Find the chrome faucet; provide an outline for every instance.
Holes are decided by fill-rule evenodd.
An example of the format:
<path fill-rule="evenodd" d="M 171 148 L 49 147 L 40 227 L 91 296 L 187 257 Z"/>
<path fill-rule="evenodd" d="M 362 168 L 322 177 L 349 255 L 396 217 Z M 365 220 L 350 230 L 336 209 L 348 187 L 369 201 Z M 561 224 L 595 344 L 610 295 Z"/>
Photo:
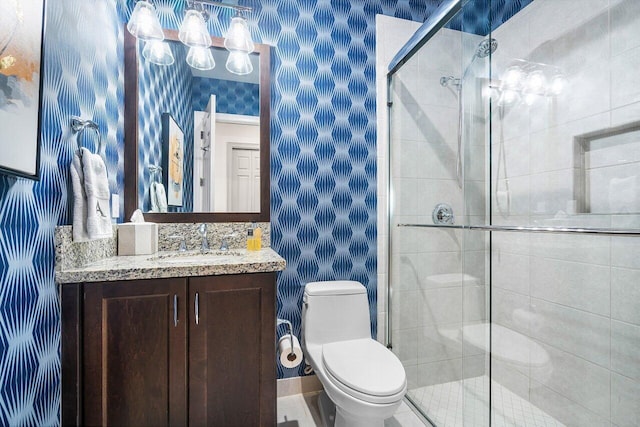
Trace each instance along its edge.
<path fill-rule="evenodd" d="M 236 237 L 237 235 L 235 232 L 230 234 L 224 235 L 221 239 L 220 251 L 227 251 L 229 248 L 227 239 L 230 238 Z"/>
<path fill-rule="evenodd" d="M 201 223 L 199 227 L 199 232 L 202 238 L 202 240 L 200 250 L 201 253 L 205 253 L 205 252 L 209 251 L 209 243 L 207 237 L 207 226 L 205 223 Z"/>
<path fill-rule="evenodd" d="M 179 247 L 178 250 L 179 252 L 183 252 L 187 251 L 186 241 L 185 236 L 179 235 L 172 235 L 167 237 L 170 239 L 179 239 L 180 241 Z"/>

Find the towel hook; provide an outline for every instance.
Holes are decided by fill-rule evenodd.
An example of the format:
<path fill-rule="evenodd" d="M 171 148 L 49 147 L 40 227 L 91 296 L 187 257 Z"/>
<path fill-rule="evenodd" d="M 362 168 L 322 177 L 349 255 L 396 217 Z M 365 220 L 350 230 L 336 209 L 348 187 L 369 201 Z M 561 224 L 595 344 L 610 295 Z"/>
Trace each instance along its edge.
<path fill-rule="evenodd" d="M 161 183 L 162 181 L 162 168 L 161 166 L 153 165 L 149 165 L 149 167 L 148 168 L 154 178 L 156 182 Z"/>
<path fill-rule="evenodd" d="M 71 117 L 71 126 L 73 131 L 78 134 L 77 138 L 78 150 L 82 153 L 81 149 L 82 145 L 80 142 L 80 138 L 86 128 L 94 130 L 98 138 L 97 150 L 96 150 L 95 154 L 100 154 L 102 150 L 102 139 L 98 125 L 94 121 L 90 120 L 83 120 L 78 117 Z"/>

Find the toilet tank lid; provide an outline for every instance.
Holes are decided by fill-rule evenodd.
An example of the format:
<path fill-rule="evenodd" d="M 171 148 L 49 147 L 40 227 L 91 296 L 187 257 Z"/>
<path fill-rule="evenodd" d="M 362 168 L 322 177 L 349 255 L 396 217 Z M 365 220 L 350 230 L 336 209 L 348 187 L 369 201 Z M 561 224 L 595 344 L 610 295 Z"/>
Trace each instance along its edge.
<path fill-rule="evenodd" d="M 360 283 L 356 281 L 322 281 L 318 282 L 311 282 L 306 285 L 304 293 L 309 296 L 320 296 L 343 295 L 350 295 L 367 293 L 365 287 Z"/>

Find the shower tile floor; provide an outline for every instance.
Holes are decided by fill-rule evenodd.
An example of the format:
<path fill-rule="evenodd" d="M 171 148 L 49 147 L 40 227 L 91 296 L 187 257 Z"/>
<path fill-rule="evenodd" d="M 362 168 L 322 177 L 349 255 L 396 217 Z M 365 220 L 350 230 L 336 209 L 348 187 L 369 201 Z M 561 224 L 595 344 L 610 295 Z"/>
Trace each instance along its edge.
<path fill-rule="evenodd" d="M 483 427 L 487 425 L 488 407 L 486 396 L 488 396 L 489 380 L 487 375 L 463 380 L 428 386 L 410 390 L 407 395 L 416 405 L 427 410 L 427 414 L 438 427 Z M 496 382 L 492 380 L 493 410 L 491 427 L 564 427 L 564 425 L 537 407 Z"/>

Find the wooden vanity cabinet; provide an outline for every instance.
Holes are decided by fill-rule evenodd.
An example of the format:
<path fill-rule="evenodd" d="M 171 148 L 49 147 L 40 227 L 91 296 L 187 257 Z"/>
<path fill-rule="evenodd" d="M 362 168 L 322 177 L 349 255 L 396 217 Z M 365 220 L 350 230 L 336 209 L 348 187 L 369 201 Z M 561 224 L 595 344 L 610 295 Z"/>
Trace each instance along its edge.
<path fill-rule="evenodd" d="M 198 317 L 189 323 L 189 425 L 194 426 L 274 426 L 276 422 L 275 314 L 275 278 L 271 272 L 232 276 L 199 277 L 189 278 L 189 298 L 192 307 L 199 306 Z"/>
<path fill-rule="evenodd" d="M 275 313 L 275 273 L 248 274 L 168 279 L 158 279 L 62 285 L 62 425 L 165 426 L 273 426 L 276 422 Z"/>

